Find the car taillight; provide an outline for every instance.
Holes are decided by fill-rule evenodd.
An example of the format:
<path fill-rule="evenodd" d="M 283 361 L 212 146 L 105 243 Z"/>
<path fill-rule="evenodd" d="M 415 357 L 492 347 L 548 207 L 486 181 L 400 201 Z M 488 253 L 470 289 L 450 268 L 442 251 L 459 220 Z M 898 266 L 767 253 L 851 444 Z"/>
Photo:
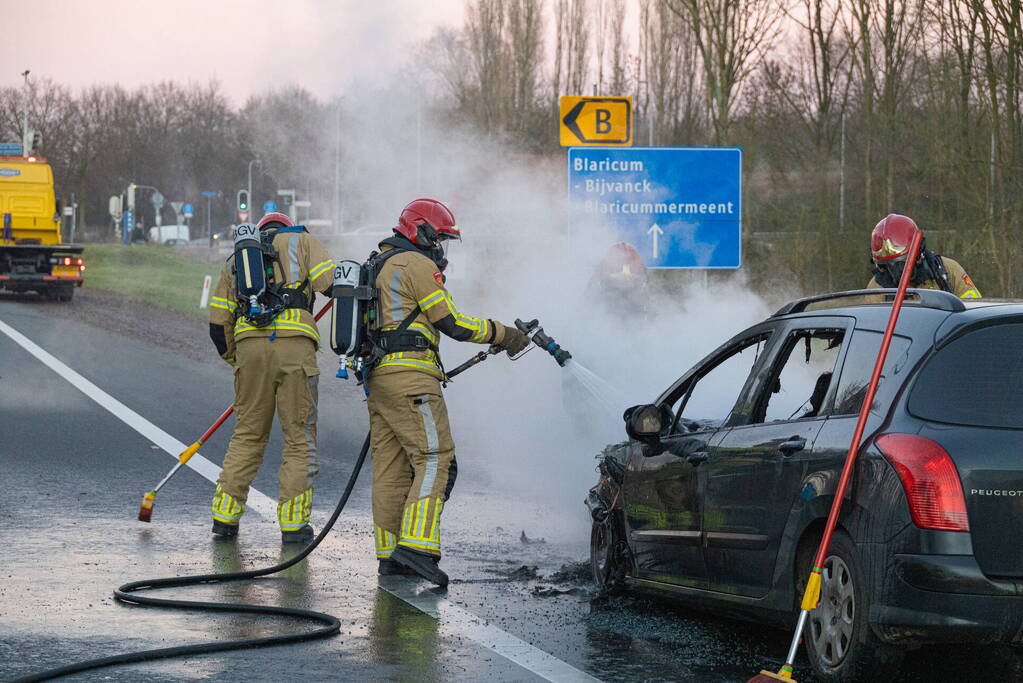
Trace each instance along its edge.
<path fill-rule="evenodd" d="M 919 528 L 939 530 L 967 532 L 969 527 L 962 487 L 954 462 L 942 446 L 932 440 L 915 435 L 891 433 L 882 435 L 876 440 L 876 444 L 896 471 L 905 490 L 913 521 Z"/>
<path fill-rule="evenodd" d="M 67 266 L 71 265 L 71 258 L 69 257 L 64 257 L 63 260 L 63 265 Z"/>

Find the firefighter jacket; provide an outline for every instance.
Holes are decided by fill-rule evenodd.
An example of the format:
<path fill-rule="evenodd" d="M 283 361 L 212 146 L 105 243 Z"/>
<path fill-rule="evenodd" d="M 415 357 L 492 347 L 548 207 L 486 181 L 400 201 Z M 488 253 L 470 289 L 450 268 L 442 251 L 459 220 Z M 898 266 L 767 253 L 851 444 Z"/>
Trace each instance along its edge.
<path fill-rule="evenodd" d="M 372 371 L 376 375 L 412 370 L 426 373 L 443 380 L 444 376 L 437 349 L 440 332 L 456 340 L 484 344 L 499 344 L 504 340 L 505 328 L 502 324 L 489 319 L 469 317 L 459 311 L 444 285 L 444 278 L 434 261 L 420 251 L 406 251 L 387 258 L 376 279 L 379 296 L 374 327 L 381 331 L 396 330 L 418 305 L 419 311 L 406 331 L 422 333 L 432 348 L 421 351 L 401 351 L 385 354 Z M 386 243 L 380 243 L 381 253 L 396 248 Z"/>
<path fill-rule="evenodd" d="M 273 283 L 283 283 L 284 288 L 297 290 L 306 297 L 307 308 L 285 308 L 271 324 L 264 327 L 256 327 L 246 320 L 239 306 L 235 280 L 233 254 L 224 264 L 210 302 L 210 334 L 222 358 L 233 365 L 235 357 L 235 341 L 250 337 L 277 337 L 308 336 L 319 345 L 319 334 L 311 308 L 316 291 L 327 295 L 333 283 L 334 262 L 320 241 L 306 232 L 281 231 L 273 238 L 273 246 L 278 254 L 279 262 L 273 265 Z"/>
<path fill-rule="evenodd" d="M 949 279 L 949 283 L 953 289 L 952 293 L 963 299 L 974 298 L 981 298 L 981 294 L 969 276 L 960 264 L 951 258 L 940 256 Z M 921 289 L 942 289 L 935 280 L 931 279 L 917 285 L 910 286 Z M 873 277 L 867 285 L 868 289 L 883 288 Z"/>

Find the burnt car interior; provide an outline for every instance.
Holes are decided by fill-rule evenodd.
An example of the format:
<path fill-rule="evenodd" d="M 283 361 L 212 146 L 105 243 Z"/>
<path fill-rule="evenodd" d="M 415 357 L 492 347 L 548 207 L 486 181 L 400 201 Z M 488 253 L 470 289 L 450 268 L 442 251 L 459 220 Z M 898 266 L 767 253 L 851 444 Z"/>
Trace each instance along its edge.
<path fill-rule="evenodd" d="M 772 390 L 763 392 L 753 411 L 751 424 L 817 417 L 824 415 L 824 404 L 833 376 L 845 331 L 841 329 L 805 329 L 792 332 L 780 357 L 784 359 L 782 364 L 776 366 L 767 384 Z"/>

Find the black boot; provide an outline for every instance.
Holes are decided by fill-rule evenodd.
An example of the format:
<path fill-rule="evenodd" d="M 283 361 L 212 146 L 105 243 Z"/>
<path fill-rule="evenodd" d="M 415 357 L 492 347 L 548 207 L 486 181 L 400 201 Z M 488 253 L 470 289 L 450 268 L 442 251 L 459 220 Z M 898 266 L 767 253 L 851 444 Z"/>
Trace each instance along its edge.
<path fill-rule="evenodd" d="M 290 531 L 282 531 L 282 544 L 305 544 L 311 541 L 315 535 L 313 528 L 308 523 L 298 530 Z"/>
<path fill-rule="evenodd" d="M 217 520 L 213 520 L 212 533 L 219 539 L 233 539 L 237 537 L 238 533 L 238 524 L 228 524 Z"/>
<path fill-rule="evenodd" d="M 404 566 L 388 558 L 380 558 L 378 565 L 378 574 L 383 576 L 396 575 L 416 575 L 415 571 Z"/>
<path fill-rule="evenodd" d="M 391 555 L 391 560 L 413 571 L 417 574 L 440 587 L 448 586 L 448 575 L 438 567 L 438 560 L 431 555 L 413 550 L 404 546 L 399 545 Z"/>

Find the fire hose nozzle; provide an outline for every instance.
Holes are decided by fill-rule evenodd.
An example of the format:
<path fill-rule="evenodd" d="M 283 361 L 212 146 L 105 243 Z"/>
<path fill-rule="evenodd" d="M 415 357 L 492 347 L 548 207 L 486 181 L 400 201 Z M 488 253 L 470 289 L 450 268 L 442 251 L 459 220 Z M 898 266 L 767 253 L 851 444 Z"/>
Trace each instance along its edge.
<path fill-rule="evenodd" d="M 517 328 L 534 342 L 537 346 L 546 351 L 553 357 L 560 366 L 564 367 L 571 358 L 571 353 L 561 347 L 551 336 L 547 335 L 539 324 L 538 320 L 534 319 L 527 323 L 519 319 L 515 319 L 515 324 Z"/>

